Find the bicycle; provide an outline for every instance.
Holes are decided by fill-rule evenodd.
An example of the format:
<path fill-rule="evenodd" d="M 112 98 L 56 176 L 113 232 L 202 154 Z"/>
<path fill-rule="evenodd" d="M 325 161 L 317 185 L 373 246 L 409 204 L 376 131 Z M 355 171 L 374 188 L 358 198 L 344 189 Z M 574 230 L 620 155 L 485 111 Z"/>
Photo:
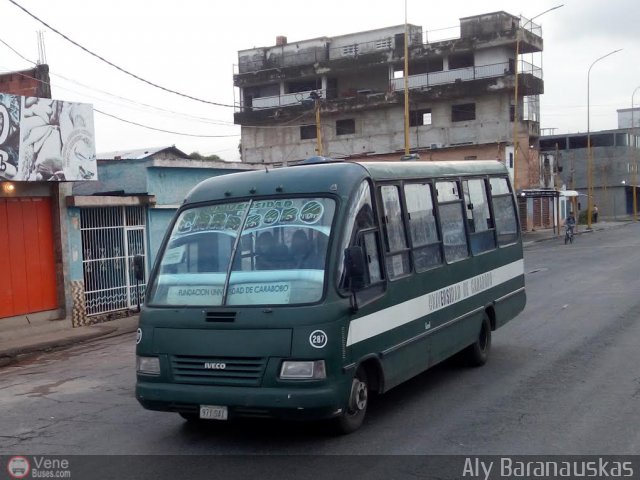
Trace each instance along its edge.
<path fill-rule="evenodd" d="M 564 241 L 565 245 L 568 243 L 573 243 L 574 237 L 574 227 L 572 226 L 565 226 L 565 234 Z"/>

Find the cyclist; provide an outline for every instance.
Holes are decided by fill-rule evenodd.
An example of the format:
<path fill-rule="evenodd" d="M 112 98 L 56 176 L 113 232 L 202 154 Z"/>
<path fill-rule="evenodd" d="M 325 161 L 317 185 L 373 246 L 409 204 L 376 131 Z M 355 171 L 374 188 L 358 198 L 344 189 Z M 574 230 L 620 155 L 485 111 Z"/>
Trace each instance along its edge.
<path fill-rule="evenodd" d="M 567 240 L 568 239 L 572 241 L 573 239 L 575 226 L 576 224 L 576 220 L 574 215 L 572 211 L 570 211 L 565 223 L 566 229 L 565 244 Z"/>

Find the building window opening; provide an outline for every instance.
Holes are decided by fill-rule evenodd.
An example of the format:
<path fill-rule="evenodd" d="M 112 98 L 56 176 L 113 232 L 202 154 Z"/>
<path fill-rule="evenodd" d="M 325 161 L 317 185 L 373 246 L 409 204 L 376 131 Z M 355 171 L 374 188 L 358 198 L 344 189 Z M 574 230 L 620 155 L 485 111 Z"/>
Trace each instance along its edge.
<path fill-rule="evenodd" d="M 449 69 L 451 70 L 470 67 L 474 67 L 474 56 L 472 52 L 467 53 L 460 53 L 453 55 L 449 56 Z"/>
<path fill-rule="evenodd" d="M 453 105 L 452 108 L 452 122 L 457 122 L 475 120 L 476 116 L 476 107 L 475 103 L 471 103 L 467 104 Z"/>
<path fill-rule="evenodd" d="M 420 110 L 410 111 L 410 116 L 409 118 L 410 122 L 410 126 L 414 126 L 431 125 L 432 123 L 432 114 L 431 109 L 422 109 Z"/>
<path fill-rule="evenodd" d="M 342 135 L 355 134 L 355 119 L 345 119 L 336 121 L 336 135 Z"/>
<path fill-rule="evenodd" d="M 317 130 L 315 125 L 304 125 L 300 127 L 300 139 L 302 140 L 313 139 L 317 138 Z"/>
<path fill-rule="evenodd" d="M 305 92 L 321 89 L 321 79 L 313 79 L 313 80 L 293 82 L 287 83 L 287 89 L 288 93 L 292 93 Z"/>
<path fill-rule="evenodd" d="M 579 136 L 569 137 L 569 149 L 576 149 L 587 148 L 587 137 L 588 136 L 584 135 L 583 136 Z M 593 147 L 593 142 L 592 145 Z"/>

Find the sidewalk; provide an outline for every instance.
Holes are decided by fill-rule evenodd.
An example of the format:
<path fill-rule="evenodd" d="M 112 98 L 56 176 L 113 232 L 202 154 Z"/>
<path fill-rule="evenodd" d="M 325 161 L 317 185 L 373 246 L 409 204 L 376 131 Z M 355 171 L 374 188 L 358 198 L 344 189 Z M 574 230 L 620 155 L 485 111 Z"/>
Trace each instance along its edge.
<path fill-rule="evenodd" d="M 73 328 L 70 319 L 37 322 L 18 325 L 10 320 L 13 325 L 3 325 L 0 320 L 0 367 L 14 363 L 32 355 L 74 345 L 83 342 L 99 338 L 106 338 L 135 332 L 138 326 L 138 313 L 131 316 L 113 320 L 88 326 Z"/>
<path fill-rule="evenodd" d="M 549 229 L 541 229 L 533 231 L 523 232 L 523 246 L 525 247 L 538 242 L 556 239 L 563 242 L 564 240 L 564 227 L 560 227 L 560 235 L 554 232 L 553 228 Z M 632 220 L 625 220 L 614 221 L 612 220 L 600 221 L 596 223 L 592 223 L 592 229 L 588 231 L 586 225 L 578 225 L 577 228 L 576 235 L 588 234 L 598 231 L 622 227 L 632 223 Z"/>

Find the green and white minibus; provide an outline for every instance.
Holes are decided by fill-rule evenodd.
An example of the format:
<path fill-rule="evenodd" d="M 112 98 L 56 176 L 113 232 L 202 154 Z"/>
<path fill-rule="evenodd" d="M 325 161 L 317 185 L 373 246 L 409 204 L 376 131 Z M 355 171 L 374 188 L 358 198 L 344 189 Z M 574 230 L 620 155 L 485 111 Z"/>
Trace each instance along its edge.
<path fill-rule="evenodd" d="M 361 426 L 371 393 L 382 393 L 460 351 L 473 366 L 485 364 L 491 345 L 491 332 L 516 316 L 525 306 L 523 252 L 515 199 L 505 166 L 497 161 L 410 162 L 331 162 L 232 174 L 204 180 L 189 193 L 169 228 L 152 271 L 137 336 L 137 400 L 147 409 L 176 412 L 188 420 L 213 419 L 223 420 L 244 416 L 331 420 L 345 434 Z"/>

